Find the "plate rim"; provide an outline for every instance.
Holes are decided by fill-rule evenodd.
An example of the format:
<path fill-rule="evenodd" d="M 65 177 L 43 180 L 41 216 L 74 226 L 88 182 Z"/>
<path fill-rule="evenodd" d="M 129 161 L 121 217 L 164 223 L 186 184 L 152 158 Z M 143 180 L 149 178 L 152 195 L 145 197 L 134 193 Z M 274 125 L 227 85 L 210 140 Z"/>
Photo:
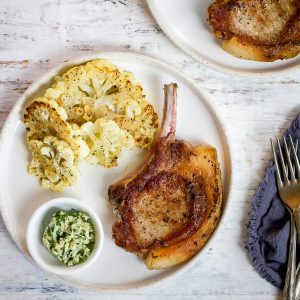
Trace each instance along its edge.
<path fill-rule="evenodd" d="M 234 75 L 244 77 L 248 77 L 259 78 L 269 76 L 273 76 L 277 75 L 290 73 L 295 72 L 300 68 L 300 63 L 298 65 L 279 70 L 271 70 L 263 72 L 261 71 L 239 70 L 232 67 L 224 67 L 200 55 L 190 47 L 181 39 L 177 37 L 174 33 L 164 21 L 160 14 L 155 5 L 156 0 L 146 0 L 149 9 L 156 22 L 165 34 L 178 48 L 191 57 L 205 66 L 222 73 L 230 75 Z M 243 61 L 243 59 L 240 60 Z"/>
<path fill-rule="evenodd" d="M 147 62 L 151 64 L 155 64 L 183 79 L 192 90 L 197 93 L 201 101 L 205 106 L 213 118 L 217 127 L 223 134 L 222 141 L 225 145 L 226 154 L 224 154 L 225 162 L 225 167 L 229 174 L 227 195 L 223 204 L 221 216 L 217 226 L 207 242 L 197 254 L 187 261 L 177 270 L 169 274 L 163 275 L 161 279 L 143 283 L 131 284 L 127 287 L 114 287 L 110 286 L 106 287 L 99 287 L 92 285 L 77 282 L 60 275 L 53 274 L 43 269 L 37 264 L 33 260 L 28 252 L 17 243 L 21 243 L 15 237 L 9 221 L 4 212 L 4 202 L 0 193 L 0 214 L 7 231 L 12 241 L 27 259 L 52 278 L 57 279 L 61 282 L 70 286 L 94 292 L 107 291 L 105 292 L 128 291 L 141 289 L 157 285 L 172 278 L 174 278 L 183 273 L 194 265 L 200 257 L 200 253 L 204 251 L 210 243 L 214 236 L 220 229 L 224 222 L 224 218 L 229 206 L 233 188 L 233 180 L 234 176 L 231 152 L 232 152 L 231 141 L 231 136 L 215 106 L 202 92 L 195 81 L 179 69 L 155 57 L 135 52 L 121 51 L 107 51 L 105 52 L 93 52 L 70 59 L 66 59 L 61 63 L 49 69 L 30 85 L 24 93 L 18 98 L 3 124 L 0 134 L 0 159 L 3 152 L 5 136 L 9 133 L 12 118 L 17 112 L 29 95 L 33 93 L 47 80 L 62 69 L 72 65 L 78 65 L 97 58 L 133 60 L 135 62 Z M 0 181 L 0 188 L 2 184 Z"/>

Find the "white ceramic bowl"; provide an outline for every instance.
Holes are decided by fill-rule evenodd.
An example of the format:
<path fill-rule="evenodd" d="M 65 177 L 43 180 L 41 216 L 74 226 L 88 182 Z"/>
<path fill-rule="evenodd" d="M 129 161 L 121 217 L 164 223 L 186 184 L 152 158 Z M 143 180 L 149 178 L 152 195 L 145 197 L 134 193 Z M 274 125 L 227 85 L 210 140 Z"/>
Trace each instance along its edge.
<path fill-rule="evenodd" d="M 94 210 L 81 201 L 71 198 L 56 198 L 45 203 L 36 210 L 31 217 L 28 224 L 26 234 L 26 239 L 28 250 L 32 257 L 41 267 L 50 272 L 62 275 L 77 273 L 77 272 L 82 271 L 89 267 L 96 259 L 101 251 L 103 244 L 104 236 L 102 224 Z M 95 243 L 93 251 L 87 260 L 80 264 L 70 267 L 64 265 L 43 245 L 42 238 L 44 230 L 49 223 L 53 214 L 59 210 L 69 210 L 74 209 L 87 212 L 90 215 L 95 232 Z"/>

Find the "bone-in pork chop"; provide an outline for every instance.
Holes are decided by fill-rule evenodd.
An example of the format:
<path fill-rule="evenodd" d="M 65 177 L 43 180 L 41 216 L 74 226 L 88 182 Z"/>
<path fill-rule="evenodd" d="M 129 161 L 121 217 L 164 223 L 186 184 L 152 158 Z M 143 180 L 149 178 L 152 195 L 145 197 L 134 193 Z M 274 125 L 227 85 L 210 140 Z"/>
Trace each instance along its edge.
<path fill-rule="evenodd" d="M 212 26 L 215 36 L 223 41 L 223 48 L 228 52 L 237 57 L 251 60 L 262 61 L 273 61 L 279 59 L 285 59 L 293 57 L 300 53 L 300 0 L 217 0 L 208 8 L 209 17 L 209 21 Z"/>
<path fill-rule="evenodd" d="M 127 178 L 110 186 L 109 191 L 109 198 L 118 212 L 118 220 L 113 226 L 113 236 L 117 245 L 130 252 L 144 254 L 146 266 L 150 269 L 162 269 L 182 262 L 193 256 L 202 248 L 213 232 L 218 222 L 221 213 L 222 199 L 220 170 L 216 150 L 209 145 L 192 146 L 187 142 L 175 139 L 177 84 L 169 84 L 164 87 L 165 94 L 164 115 L 160 132 L 145 161 L 141 167 Z M 194 130 L 201 130 L 199 127 Z"/>

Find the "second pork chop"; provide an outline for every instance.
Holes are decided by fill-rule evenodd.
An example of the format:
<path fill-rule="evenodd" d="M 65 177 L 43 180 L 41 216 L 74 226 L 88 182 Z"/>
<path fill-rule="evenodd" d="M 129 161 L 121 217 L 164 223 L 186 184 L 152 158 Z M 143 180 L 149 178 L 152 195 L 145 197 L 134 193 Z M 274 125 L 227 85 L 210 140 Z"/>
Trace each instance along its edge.
<path fill-rule="evenodd" d="M 208 10 L 209 16 L 209 21 L 212 26 L 215 36 L 223 41 L 222 47 L 228 52 L 237 57 L 251 60 L 262 61 L 273 61 L 279 59 L 285 59 L 293 57 L 300 53 L 300 0 L 216 0 L 210 6 Z"/>

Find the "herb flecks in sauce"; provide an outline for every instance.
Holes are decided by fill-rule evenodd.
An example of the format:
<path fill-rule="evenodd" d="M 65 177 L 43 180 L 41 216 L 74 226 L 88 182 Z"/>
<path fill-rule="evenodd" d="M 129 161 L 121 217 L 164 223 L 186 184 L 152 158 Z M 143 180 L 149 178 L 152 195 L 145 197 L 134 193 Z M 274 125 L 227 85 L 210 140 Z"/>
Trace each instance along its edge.
<path fill-rule="evenodd" d="M 57 259 L 67 266 L 73 266 L 87 260 L 93 249 L 95 241 L 95 235 L 93 225 L 92 225 L 90 216 L 85 212 L 72 210 L 70 211 L 59 211 L 54 214 L 53 215 L 50 222 L 46 228 L 43 235 L 43 243 L 50 252 L 57 257 Z"/>

